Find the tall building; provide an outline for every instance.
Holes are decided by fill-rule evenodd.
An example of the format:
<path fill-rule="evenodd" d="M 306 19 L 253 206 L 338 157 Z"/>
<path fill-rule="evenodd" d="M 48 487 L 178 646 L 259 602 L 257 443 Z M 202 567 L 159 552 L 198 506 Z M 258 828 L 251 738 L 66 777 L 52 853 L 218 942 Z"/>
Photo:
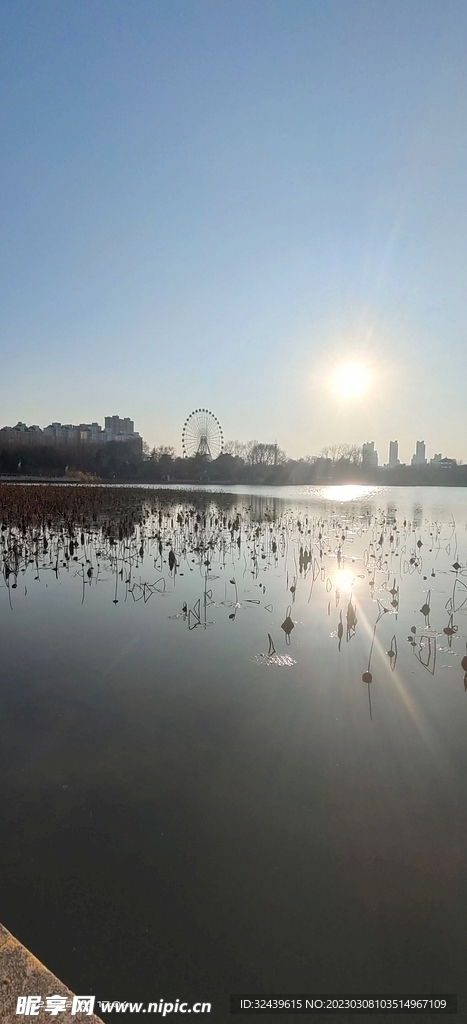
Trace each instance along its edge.
<path fill-rule="evenodd" d="M 362 462 L 364 467 L 371 468 L 378 468 L 378 454 L 376 450 L 375 451 L 374 441 L 370 442 L 367 442 L 362 445 Z"/>
<path fill-rule="evenodd" d="M 38 427 L 28 427 L 20 422 L 15 428 L 1 428 L 5 431 L 7 429 L 13 435 L 13 439 L 21 434 L 21 439 L 28 439 L 36 443 L 41 437 L 43 442 L 52 444 L 67 442 L 90 442 L 103 444 L 114 441 L 133 442 L 136 448 L 142 448 L 142 439 L 138 432 L 134 432 L 134 421 L 129 418 L 122 419 L 117 416 L 105 417 L 105 430 L 98 422 L 74 424 L 63 424 L 55 420 L 42 430 Z"/>
<path fill-rule="evenodd" d="M 44 433 L 40 427 L 36 425 L 28 426 L 24 423 L 20 421 L 13 427 L 8 426 L 0 428 L 0 444 L 16 445 L 21 444 L 39 444 L 44 442 Z"/>
<path fill-rule="evenodd" d="M 412 457 L 411 464 L 413 466 L 419 466 L 427 464 L 426 455 L 426 447 L 424 441 L 416 441 L 416 451 Z"/>
<path fill-rule="evenodd" d="M 134 435 L 134 422 L 129 418 L 121 418 L 118 416 L 105 416 L 105 431 L 110 435 L 114 435 L 114 440 L 121 436 L 129 437 Z"/>
<path fill-rule="evenodd" d="M 389 462 L 388 464 L 390 468 L 394 468 L 400 464 L 398 456 L 398 441 L 397 440 L 389 442 Z"/>

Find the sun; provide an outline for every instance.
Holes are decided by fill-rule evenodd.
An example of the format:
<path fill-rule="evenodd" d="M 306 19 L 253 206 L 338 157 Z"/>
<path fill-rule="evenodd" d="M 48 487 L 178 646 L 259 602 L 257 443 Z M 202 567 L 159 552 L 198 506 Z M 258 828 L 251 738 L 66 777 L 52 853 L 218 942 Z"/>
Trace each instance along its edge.
<path fill-rule="evenodd" d="M 335 391 L 342 397 L 348 399 L 352 399 L 357 398 L 363 395 L 368 391 L 370 383 L 370 374 L 364 365 L 357 363 L 347 363 L 338 367 L 333 376 L 333 383 Z"/>

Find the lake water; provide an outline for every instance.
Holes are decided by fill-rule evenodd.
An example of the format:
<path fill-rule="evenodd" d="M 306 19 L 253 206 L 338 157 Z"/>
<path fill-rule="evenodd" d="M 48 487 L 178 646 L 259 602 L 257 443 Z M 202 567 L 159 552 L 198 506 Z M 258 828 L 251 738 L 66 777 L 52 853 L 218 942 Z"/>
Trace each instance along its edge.
<path fill-rule="evenodd" d="M 113 1001 L 210 1000 L 212 1021 L 228 1021 L 230 992 L 456 993 L 466 1007 L 467 682 L 462 664 L 467 640 L 467 490 L 451 488 L 191 488 L 64 488 L 0 487 L 3 575 L 1 593 L 1 921 L 75 991 Z"/>

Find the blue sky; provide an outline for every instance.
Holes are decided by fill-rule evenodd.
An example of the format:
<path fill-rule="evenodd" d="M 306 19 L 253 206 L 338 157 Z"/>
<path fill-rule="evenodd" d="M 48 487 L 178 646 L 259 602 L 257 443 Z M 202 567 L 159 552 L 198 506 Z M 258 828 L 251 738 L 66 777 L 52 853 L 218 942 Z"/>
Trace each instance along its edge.
<path fill-rule="evenodd" d="M 1 276 L 1 424 L 102 421 L 107 414 L 129 415 L 148 442 L 180 445 L 182 423 L 193 408 L 208 407 L 218 416 L 227 438 L 275 440 L 292 456 L 315 454 L 328 444 L 374 440 L 384 462 L 390 437 L 399 439 L 402 461 L 409 460 L 417 438 L 426 440 L 428 456 L 437 451 L 467 461 L 465 402 L 467 391 L 467 71 L 467 6 L 464 0 L 107 0 L 3 1 L 0 22 L 1 137 L 0 242 Z M 368 394 L 349 402 L 329 386 L 336 367 L 350 359 L 368 367 L 372 377 Z"/>

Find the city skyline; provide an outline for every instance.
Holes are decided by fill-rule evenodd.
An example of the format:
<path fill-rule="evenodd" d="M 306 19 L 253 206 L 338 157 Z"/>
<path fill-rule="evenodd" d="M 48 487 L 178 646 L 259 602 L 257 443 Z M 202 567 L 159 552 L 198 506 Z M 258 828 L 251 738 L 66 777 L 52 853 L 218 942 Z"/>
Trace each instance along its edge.
<path fill-rule="evenodd" d="M 122 418 L 117 415 L 111 415 L 104 418 L 104 429 L 96 420 L 89 423 L 82 421 L 76 424 L 53 421 L 43 427 L 36 424 L 27 425 L 24 421 L 18 421 L 14 426 L 0 426 L 0 443 L 2 434 L 17 432 L 19 437 L 29 431 L 48 437 L 54 436 L 58 440 L 76 440 L 106 443 L 111 440 L 137 439 L 150 447 L 173 447 L 177 456 L 181 455 L 183 450 L 183 435 L 181 431 L 178 445 L 169 445 L 161 436 L 153 446 L 134 427 L 134 420 L 128 417 Z M 427 458 L 425 440 L 415 440 L 415 448 L 410 459 L 404 462 L 399 457 L 399 440 L 390 440 L 386 446 L 389 453 L 387 462 L 382 462 L 374 441 L 356 443 L 361 449 L 363 462 L 369 467 L 393 468 L 399 465 L 410 465 L 414 466 L 438 463 L 442 460 L 463 463 L 462 459 L 456 460 L 437 451 L 431 458 Z M 253 441 L 263 444 L 275 444 L 280 448 L 282 447 L 277 440 L 273 442 L 258 437 L 253 439 L 231 438 L 224 440 L 223 444 L 229 446 L 236 440 L 244 444 Z M 287 457 L 296 459 L 321 456 L 334 446 L 325 445 L 320 451 L 307 450 L 296 456 L 292 456 L 286 452 Z"/>
<path fill-rule="evenodd" d="M 277 440 L 292 458 L 336 444 L 371 438 L 380 453 L 396 433 L 401 463 L 411 460 L 413 440 L 423 435 L 427 448 L 467 462 L 467 447 L 462 400 L 467 387 L 466 313 L 467 219 L 464 176 L 467 153 L 466 83 L 467 7 L 457 0 L 447 8 L 436 0 L 371 4 L 368 0 L 238 0 L 234 5 L 168 0 L 62 5 L 43 0 L 31 9 L 9 4 L 2 12 L 0 79 L 3 89 L 3 174 L 0 194 L 2 283 L 0 400 L 4 422 L 16 422 L 18 408 L 27 409 L 30 423 L 93 421 L 104 392 L 112 407 L 134 409 L 143 438 L 180 448 L 180 426 L 190 409 L 209 402 L 222 422 L 225 438 Z"/>

